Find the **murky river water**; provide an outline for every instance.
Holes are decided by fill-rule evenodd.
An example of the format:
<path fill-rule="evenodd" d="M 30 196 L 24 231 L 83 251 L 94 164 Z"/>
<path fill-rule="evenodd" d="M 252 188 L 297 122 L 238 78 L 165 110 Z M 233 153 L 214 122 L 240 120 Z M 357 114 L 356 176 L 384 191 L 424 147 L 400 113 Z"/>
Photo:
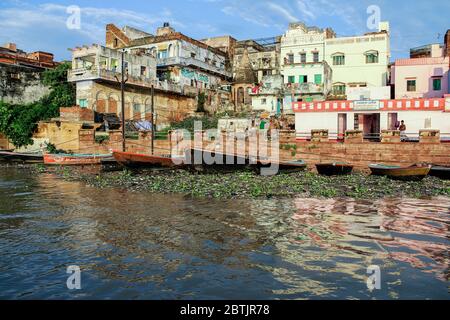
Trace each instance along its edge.
<path fill-rule="evenodd" d="M 427 200 L 389 199 L 374 201 L 296 199 L 245 201 L 194 200 L 176 196 L 152 195 L 113 189 L 101 190 L 87 187 L 82 183 L 64 181 L 49 174 L 33 175 L 18 169 L 0 169 L 0 299 L 221 299 L 408 299 L 449 299 L 449 251 L 450 198 L 436 198 Z M 81 290 L 68 291 L 66 267 L 77 264 L 81 269 Z M 370 292 L 367 287 L 367 268 L 372 265 L 380 266 L 381 289 Z"/>

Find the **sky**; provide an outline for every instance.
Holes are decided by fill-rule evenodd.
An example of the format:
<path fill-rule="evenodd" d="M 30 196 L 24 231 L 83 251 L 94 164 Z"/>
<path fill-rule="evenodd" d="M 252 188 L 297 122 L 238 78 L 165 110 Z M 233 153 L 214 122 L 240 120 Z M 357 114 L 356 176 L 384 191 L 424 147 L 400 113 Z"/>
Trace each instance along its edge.
<path fill-rule="evenodd" d="M 70 59 L 71 54 L 69 48 L 96 43 L 105 44 L 105 24 L 114 23 L 119 26 L 129 25 L 153 34 L 158 26 L 167 21 L 178 31 L 196 39 L 222 35 L 230 35 L 239 40 L 264 38 L 284 34 L 290 22 L 302 21 L 309 26 L 330 27 L 340 36 L 360 35 L 371 31 L 367 25 L 369 6 L 374 5 L 380 7 L 381 21 L 390 21 L 391 35 L 391 60 L 408 57 L 410 48 L 431 43 L 442 43 L 444 34 L 450 27 L 450 0 L 436 0 L 431 3 L 429 0 L 299 0 L 131 0 L 124 1 L 112 0 L 107 1 L 93 0 L 48 1 L 28 0 L 0 0 L 0 44 L 8 42 L 16 43 L 20 49 L 30 52 L 40 50 L 54 53 L 57 61 Z M 66 23 L 72 14 L 66 11 L 69 6 L 76 6 L 80 8 L 80 29 L 68 28 Z"/>

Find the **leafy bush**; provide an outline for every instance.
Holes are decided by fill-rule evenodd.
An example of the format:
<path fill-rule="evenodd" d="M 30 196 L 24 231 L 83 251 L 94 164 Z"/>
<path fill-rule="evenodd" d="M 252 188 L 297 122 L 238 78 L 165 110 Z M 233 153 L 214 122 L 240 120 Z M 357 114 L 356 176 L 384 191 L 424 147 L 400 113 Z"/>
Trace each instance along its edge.
<path fill-rule="evenodd" d="M 28 145 L 32 143 L 32 135 L 37 126 L 37 122 L 59 116 L 59 108 L 69 106 L 75 105 L 75 87 L 71 84 L 67 82 L 67 72 L 71 67 L 70 63 L 63 63 L 54 69 L 43 72 L 42 77 L 42 83 L 50 87 L 51 91 L 49 95 L 33 103 L 24 105 L 18 105 L 0 102 L 0 131 L 17 147 Z"/>

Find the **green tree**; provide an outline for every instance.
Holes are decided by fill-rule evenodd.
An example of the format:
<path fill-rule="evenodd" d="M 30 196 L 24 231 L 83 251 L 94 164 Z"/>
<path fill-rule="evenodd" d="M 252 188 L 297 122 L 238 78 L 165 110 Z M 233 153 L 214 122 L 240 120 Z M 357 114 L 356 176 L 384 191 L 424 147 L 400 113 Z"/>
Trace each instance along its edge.
<path fill-rule="evenodd" d="M 72 106 L 76 104 L 76 90 L 74 84 L 67 82 L 67 76 L 68 72 L 71 68 L 71 63 L 66 62 L 61 64 L 54 69 L 50 69 L 44 72 L 42 76 L 42 80 L 43 84 L 50 87 L 51 91 L 48 97 L 44 98 L 45 102 L 50 103 L 59 109 L 59 107 L 67 107 Z"/>
<path fill-rule="evenodd" d="M 63 63 L 54 69 L 43 72 L 42 77 L 43 84 L 49 86 L 51 90 L 49 95 L 33 103 L 24 105 L 18 105 L 0 102 L 0 132 L 6 135 L 13 144 L 18 147 L 28 145 L 32 143 L 32 135 L 39 121 L 45 120 L 59 116 L 59 107 L 75 106 L 75 99 L 76 93 L 74 85 L 67 82 L 67 72 L 71 67 L 70 63 Z"/>

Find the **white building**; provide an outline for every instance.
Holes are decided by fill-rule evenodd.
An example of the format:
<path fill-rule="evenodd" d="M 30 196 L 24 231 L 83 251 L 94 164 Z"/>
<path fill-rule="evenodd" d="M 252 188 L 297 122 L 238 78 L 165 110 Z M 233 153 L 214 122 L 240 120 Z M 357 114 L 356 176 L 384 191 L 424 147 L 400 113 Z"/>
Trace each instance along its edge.
<path fill-rule="evenodd" d="M 389 23 L 381 21 L 378 32 L 368 33 L 362 36 L 346 37 L 337 37 L 332 29 L 321 29 L 314 27 L 307 27 L 301 23 L 291 23 L 288 30 L 281 40 L 282 73 L 285 79 L 285 83 L 294 88 L 292 93 L 293 101 L 311 101 L 331 99 L 346 99 L 348 94 L 375 99 L 383 99 L 391 93 L 388 84 L 390 53 Z M 360 93 L 354 88 L 364 88 Z"/>
<path fill-rule="evenodd" d="M 390 55 L 390 47 L 389 22 L 381 22 L 379 28 L 378 32 L 369 33 L 362 36 L 331 38 L 325 39 L 325 59 L 331 67 L 333 72 L 333 95 L 338 96 L 347 94 L 347 88 L 363 87 L 380 91 L 379 87 L 386 87 L 382 92 L 387 92 L 389 69 Z"/>
<path fill-rule="evenodd" d="M 307 138 L 313 129 L 325 129 L 329 130 L 330 139 L 343 139 L 346 130 L 362 130 L 366 138 L 378 138 L 382 130 L 395 130 L 395 123 L 404 120 L 407 128 L 407 134 L 410 139 L 418 139 L 419 131 L 425 129 L 441 130 L 441 139 L 450 140 L 450 94 L 446 98 L 394 100 L 356 101 L 329 101 L 308 103 L 304 102 L 294 103 L 296 130 L 299 137 Z"/>
<path fill-rule="evenodd" d="M 321 29 L 314 27 L 307 27 L 302 23 L 291 23 L 288 30 L 281 39 L 281 73 L 284 77 L 284 82 L 287 88 L 285 103 L 286 105 L 294 101 L 302 101 L 325 100 L 331 88 L 332 73 L 328 64 L 325 60 L 325 39 L 334 37 L 335 35 L 331 29 Z"/>
<path fill-rule="evenodd" d="M 287 105 L 289 110 L 283 110 L 283 95 L 284 97 L 283 88 L 284 88 L 283 77 L 280 75 L 275 75 L 271 76 L 267 76 L 263 77 L 261 82 L 259 86 L 255 87 L 250 95 L 252 99 L 252 109 L 255 111 L 260 111 L 267 112 L 273 115 L 292 110 L 292 104 Z"/>

